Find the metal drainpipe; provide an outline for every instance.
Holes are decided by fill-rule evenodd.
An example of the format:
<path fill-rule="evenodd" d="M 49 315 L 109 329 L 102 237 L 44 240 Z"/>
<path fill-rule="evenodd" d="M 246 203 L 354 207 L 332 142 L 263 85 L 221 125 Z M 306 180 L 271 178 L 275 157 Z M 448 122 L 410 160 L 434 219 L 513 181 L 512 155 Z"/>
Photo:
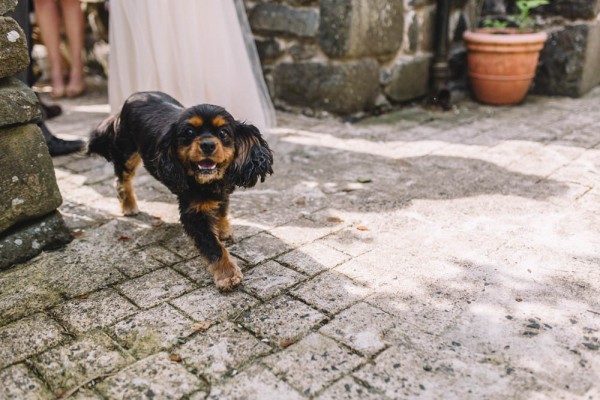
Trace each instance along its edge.
<path fill-rule="evenodd" d="M 449 68 L 448 58 L 449 40 L 448 36 L 449 26 L 449 20 L 451 5 L 451 0 L 437 0 L 437 5 L 435 23 L 436 30 L 435 33 L 435 43 L 433 63 L 431 71 L 432 73 L 432 84 L 430 98 L 430 102 L 445 109 L 451 108 L 450 99 L 450 91 L 448 90 Z"/>

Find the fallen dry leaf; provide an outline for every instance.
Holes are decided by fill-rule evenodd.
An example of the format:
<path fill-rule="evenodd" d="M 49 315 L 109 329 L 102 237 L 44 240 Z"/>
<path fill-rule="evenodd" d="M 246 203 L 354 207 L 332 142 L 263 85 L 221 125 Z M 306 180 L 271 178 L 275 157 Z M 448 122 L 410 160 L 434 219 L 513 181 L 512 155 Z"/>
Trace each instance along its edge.
<path fill-rule="evenodd" d="M 197 322 L 193 324 L 192 328 L 194 331 L 195 332 L 201 332 L 206 330 L 211 326 L 211 322 L 209 321 L 204 321 L 202 322 Z"/>
<path fill-rule="evenodd" d="M 83 233 L 83 231 L 79 229 L 76 229 L 71 232 L 72 236 L 78 238 L 76 237 L 80 237 Z"/>
<path fill-rule="evenodd" d="M 304 206 L 306 203 L 304 199 L 299 199 L 294 202 L 298 205 Z"/>
<path fill-rule="evenodd" d="M 338 217 L 332 216 L 327 218 L 327 222 L 338 223 L 343 222 L 343 219 Z"/>
<path fill-rule="evenodd" d="M 356 229 L 362 231 L 368 231 L 369 229 L 365 226 L 357 226 Z"/>
<path fill-rule="evenodd" d="M 182 360 L 182 359 L 179 355 L 175 354 L 170 354 L 169 358 L 170 358 L 171 361 L 176 362 L 181 362 Z"/>
<path fill-rule="evenodd" d="M 118 240 L 121 241 L 127 241 L 131 240 L 131 238 L 127 236 L 123 235 L 119 237 Z"/>
<path fill-rule="evenodd" d="M 280 347 L 284 349 L 297 342 L 296 341 L 295 339 L 282 339 L 279 344 L 280 344 Z"/>

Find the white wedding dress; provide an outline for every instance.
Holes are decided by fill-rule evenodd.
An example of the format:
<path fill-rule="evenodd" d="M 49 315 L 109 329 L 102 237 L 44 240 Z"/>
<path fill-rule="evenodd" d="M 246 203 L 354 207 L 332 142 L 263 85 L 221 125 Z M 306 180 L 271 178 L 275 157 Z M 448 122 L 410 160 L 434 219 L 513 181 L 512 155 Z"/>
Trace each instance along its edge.
<path fill-rule="evenodd" d="M 127 97 L 137 91 L 158 90 L 168 93 L 187 107 L 202 103 L 211 103 L 225 107 L 236 119 L 251 123 L 262 129 L 273 127 L 275 123 L 275 112 L 263 79 L 262 72 L 242 2 L 238 0 L 110 0 L 110 11 L 109 101 L 113 113 L 118 112 Z"/>

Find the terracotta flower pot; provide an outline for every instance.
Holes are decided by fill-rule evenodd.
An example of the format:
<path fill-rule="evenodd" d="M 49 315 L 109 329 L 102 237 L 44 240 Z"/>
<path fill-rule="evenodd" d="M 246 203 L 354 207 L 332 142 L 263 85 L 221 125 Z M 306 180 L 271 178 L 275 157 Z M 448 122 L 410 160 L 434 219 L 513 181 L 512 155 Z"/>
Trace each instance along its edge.
<path fill-rule="evenodd" d="M 535 75 L 539 54 L 548 36 L 545 32 L 525 33 L 520 33 L 515 29 L 482 29 L 475 31 L 466 31 L 463 36 L 468 50 L 468 72 L 472 90 L 476 98 L 483 103 L 495 105 L 506 105 L 520 103 L 525 97 Z"/>

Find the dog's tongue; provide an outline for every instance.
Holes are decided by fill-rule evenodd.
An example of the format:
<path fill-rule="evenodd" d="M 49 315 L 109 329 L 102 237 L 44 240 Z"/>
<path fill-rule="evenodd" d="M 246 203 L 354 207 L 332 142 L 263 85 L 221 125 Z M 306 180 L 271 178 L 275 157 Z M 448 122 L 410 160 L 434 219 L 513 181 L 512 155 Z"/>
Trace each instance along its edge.
<path fill-rule="evenodd" d="M 214 161 L 210 160 L 203 160 L 198 163 L 198 164 L 201 169 L 213 169 L 216 167 L 216 163 Z"/>

